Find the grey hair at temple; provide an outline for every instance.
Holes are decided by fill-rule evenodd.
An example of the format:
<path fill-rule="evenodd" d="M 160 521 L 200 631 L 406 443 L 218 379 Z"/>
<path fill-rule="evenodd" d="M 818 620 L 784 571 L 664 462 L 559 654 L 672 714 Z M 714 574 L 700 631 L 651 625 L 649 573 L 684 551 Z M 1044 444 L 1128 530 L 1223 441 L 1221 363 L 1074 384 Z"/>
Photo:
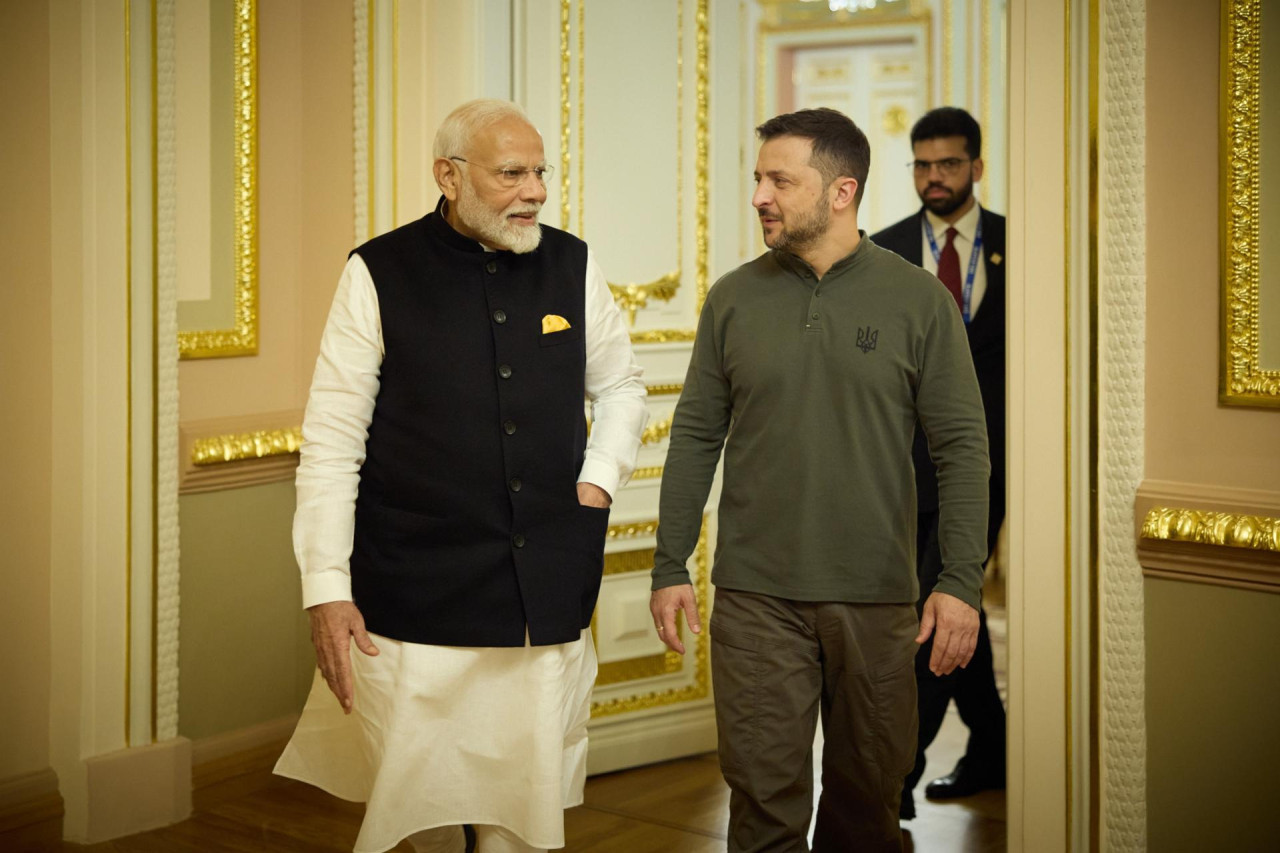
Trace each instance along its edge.
<path fill-rule="evenodd" d="M 522 108 L 514 102 L 498 99 L 475 99 L 459 106 L 450 113 L 438 128 L 433 145 L 433 157 L 437 159 L 459 156 L 464 156 L 474 135 L 491 125 L 508 118 L 519 118 L 532 126 L 532 122 Z"/>

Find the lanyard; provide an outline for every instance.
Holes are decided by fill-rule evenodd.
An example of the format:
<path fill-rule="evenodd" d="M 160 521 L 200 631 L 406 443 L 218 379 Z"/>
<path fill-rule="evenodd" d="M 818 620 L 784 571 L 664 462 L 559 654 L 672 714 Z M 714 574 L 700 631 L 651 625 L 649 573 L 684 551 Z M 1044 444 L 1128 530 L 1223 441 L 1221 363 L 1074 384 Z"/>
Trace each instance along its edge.
<path fill-rule="evenodd" d="M 966 326 L 970 321 L 970 312 L 972 289 L 975 278 L 978 260 L 981 256 L 982 242 L 982 223 L 979 217 L 975 233 L 969 265 L 962 289 L 963 300 L 962 315 Z M 937 244 L 932 226 L 926 215 L 924 221 L 925 232 L 936 267 L 940 259 L 940 250 Z"/>

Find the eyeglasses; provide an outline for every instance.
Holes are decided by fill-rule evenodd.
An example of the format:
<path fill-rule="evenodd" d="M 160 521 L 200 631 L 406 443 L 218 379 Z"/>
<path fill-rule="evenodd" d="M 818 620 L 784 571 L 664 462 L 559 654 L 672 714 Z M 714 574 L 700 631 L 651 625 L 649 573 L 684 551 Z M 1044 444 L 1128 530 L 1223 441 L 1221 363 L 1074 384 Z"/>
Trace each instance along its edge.
<path fill-rule="evenodd" d="M 942 176 L 950 177 L 958 173 L 962 165 L 973 161 L 967 158 L 956 158 L 952 157 L 932 161 L 926 160 L 918 160 L 911 161 L 907 165 L 916 175 L 923 176 L 930 174 L 935 165 Z"/>
<path fill-rule="evenodd" d="M 510 167 L 482 167 L 495 176 L 500 184 L 507 188 L 513 188 L 523 184 L 527 176 L 531 174 L 536 178 L 539 183 L 545 185 L 546 181 L 554 171 L 552 166 L 546 165 L 532 168 Z M 471 165 L 469 161 L 460 157 L 452 156 L 448 159 Z"/>

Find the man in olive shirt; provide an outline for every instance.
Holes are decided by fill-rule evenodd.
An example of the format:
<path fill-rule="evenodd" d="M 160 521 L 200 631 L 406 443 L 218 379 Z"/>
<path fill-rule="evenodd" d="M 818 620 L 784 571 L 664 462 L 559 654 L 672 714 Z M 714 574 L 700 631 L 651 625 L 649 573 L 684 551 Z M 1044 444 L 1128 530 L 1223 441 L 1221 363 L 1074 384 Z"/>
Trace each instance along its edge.
<path fill-rule="evenodd" d="M 898 811 L 902 782 L 916 755 L 916 688 L 913 659 L 916 646 L 934 635 L 932 670 L 943 674 L 967 663 L 975 647 L 984 558 L 989 464 L 981 399 L 956 302 L 935 277 L 874 244 L 858 227 L 857 211 L 870 160 L 866 135 L 838 111 L 820 108 L 779 116 L 756 128 L 761 141 L 753 201 L 770 251 L 720 279 L 704 305 L 684 389 L 675 413 L 662 487 L 651 606 L 658 634 L 674 651 L 684 652 L 675 623 L 679 610 L 698 633 L 695 595 L 686 569 L 722 448 L 725 459 L 713 582 L 717 588 L 711 628 L 713 675 L 721 767 L 730 789 L 729 851 L 803 850 L 812 808 L 812 741 L 820 707 L 824 729 L 823 778 L 813 844 L 816 851 L 900 850 Z M 924 429 L 938 472 L 943 572 L 917 621 L 915 557 L 916 502 L 911 450 L 917 418 Z"/>

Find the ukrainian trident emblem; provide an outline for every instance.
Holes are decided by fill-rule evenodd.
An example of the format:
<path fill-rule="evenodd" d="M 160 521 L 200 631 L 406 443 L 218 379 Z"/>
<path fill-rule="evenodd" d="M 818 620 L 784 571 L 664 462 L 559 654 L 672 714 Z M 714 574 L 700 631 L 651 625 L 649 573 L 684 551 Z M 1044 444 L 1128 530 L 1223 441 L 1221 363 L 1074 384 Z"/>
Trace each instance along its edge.
<path fill-rule="evenodd" d="M 870 326 L 864 328 L 858 327 L 856 345 L 864 354 L 876 348 L 878 336 L 878 329 L 873 331 Z"/>

